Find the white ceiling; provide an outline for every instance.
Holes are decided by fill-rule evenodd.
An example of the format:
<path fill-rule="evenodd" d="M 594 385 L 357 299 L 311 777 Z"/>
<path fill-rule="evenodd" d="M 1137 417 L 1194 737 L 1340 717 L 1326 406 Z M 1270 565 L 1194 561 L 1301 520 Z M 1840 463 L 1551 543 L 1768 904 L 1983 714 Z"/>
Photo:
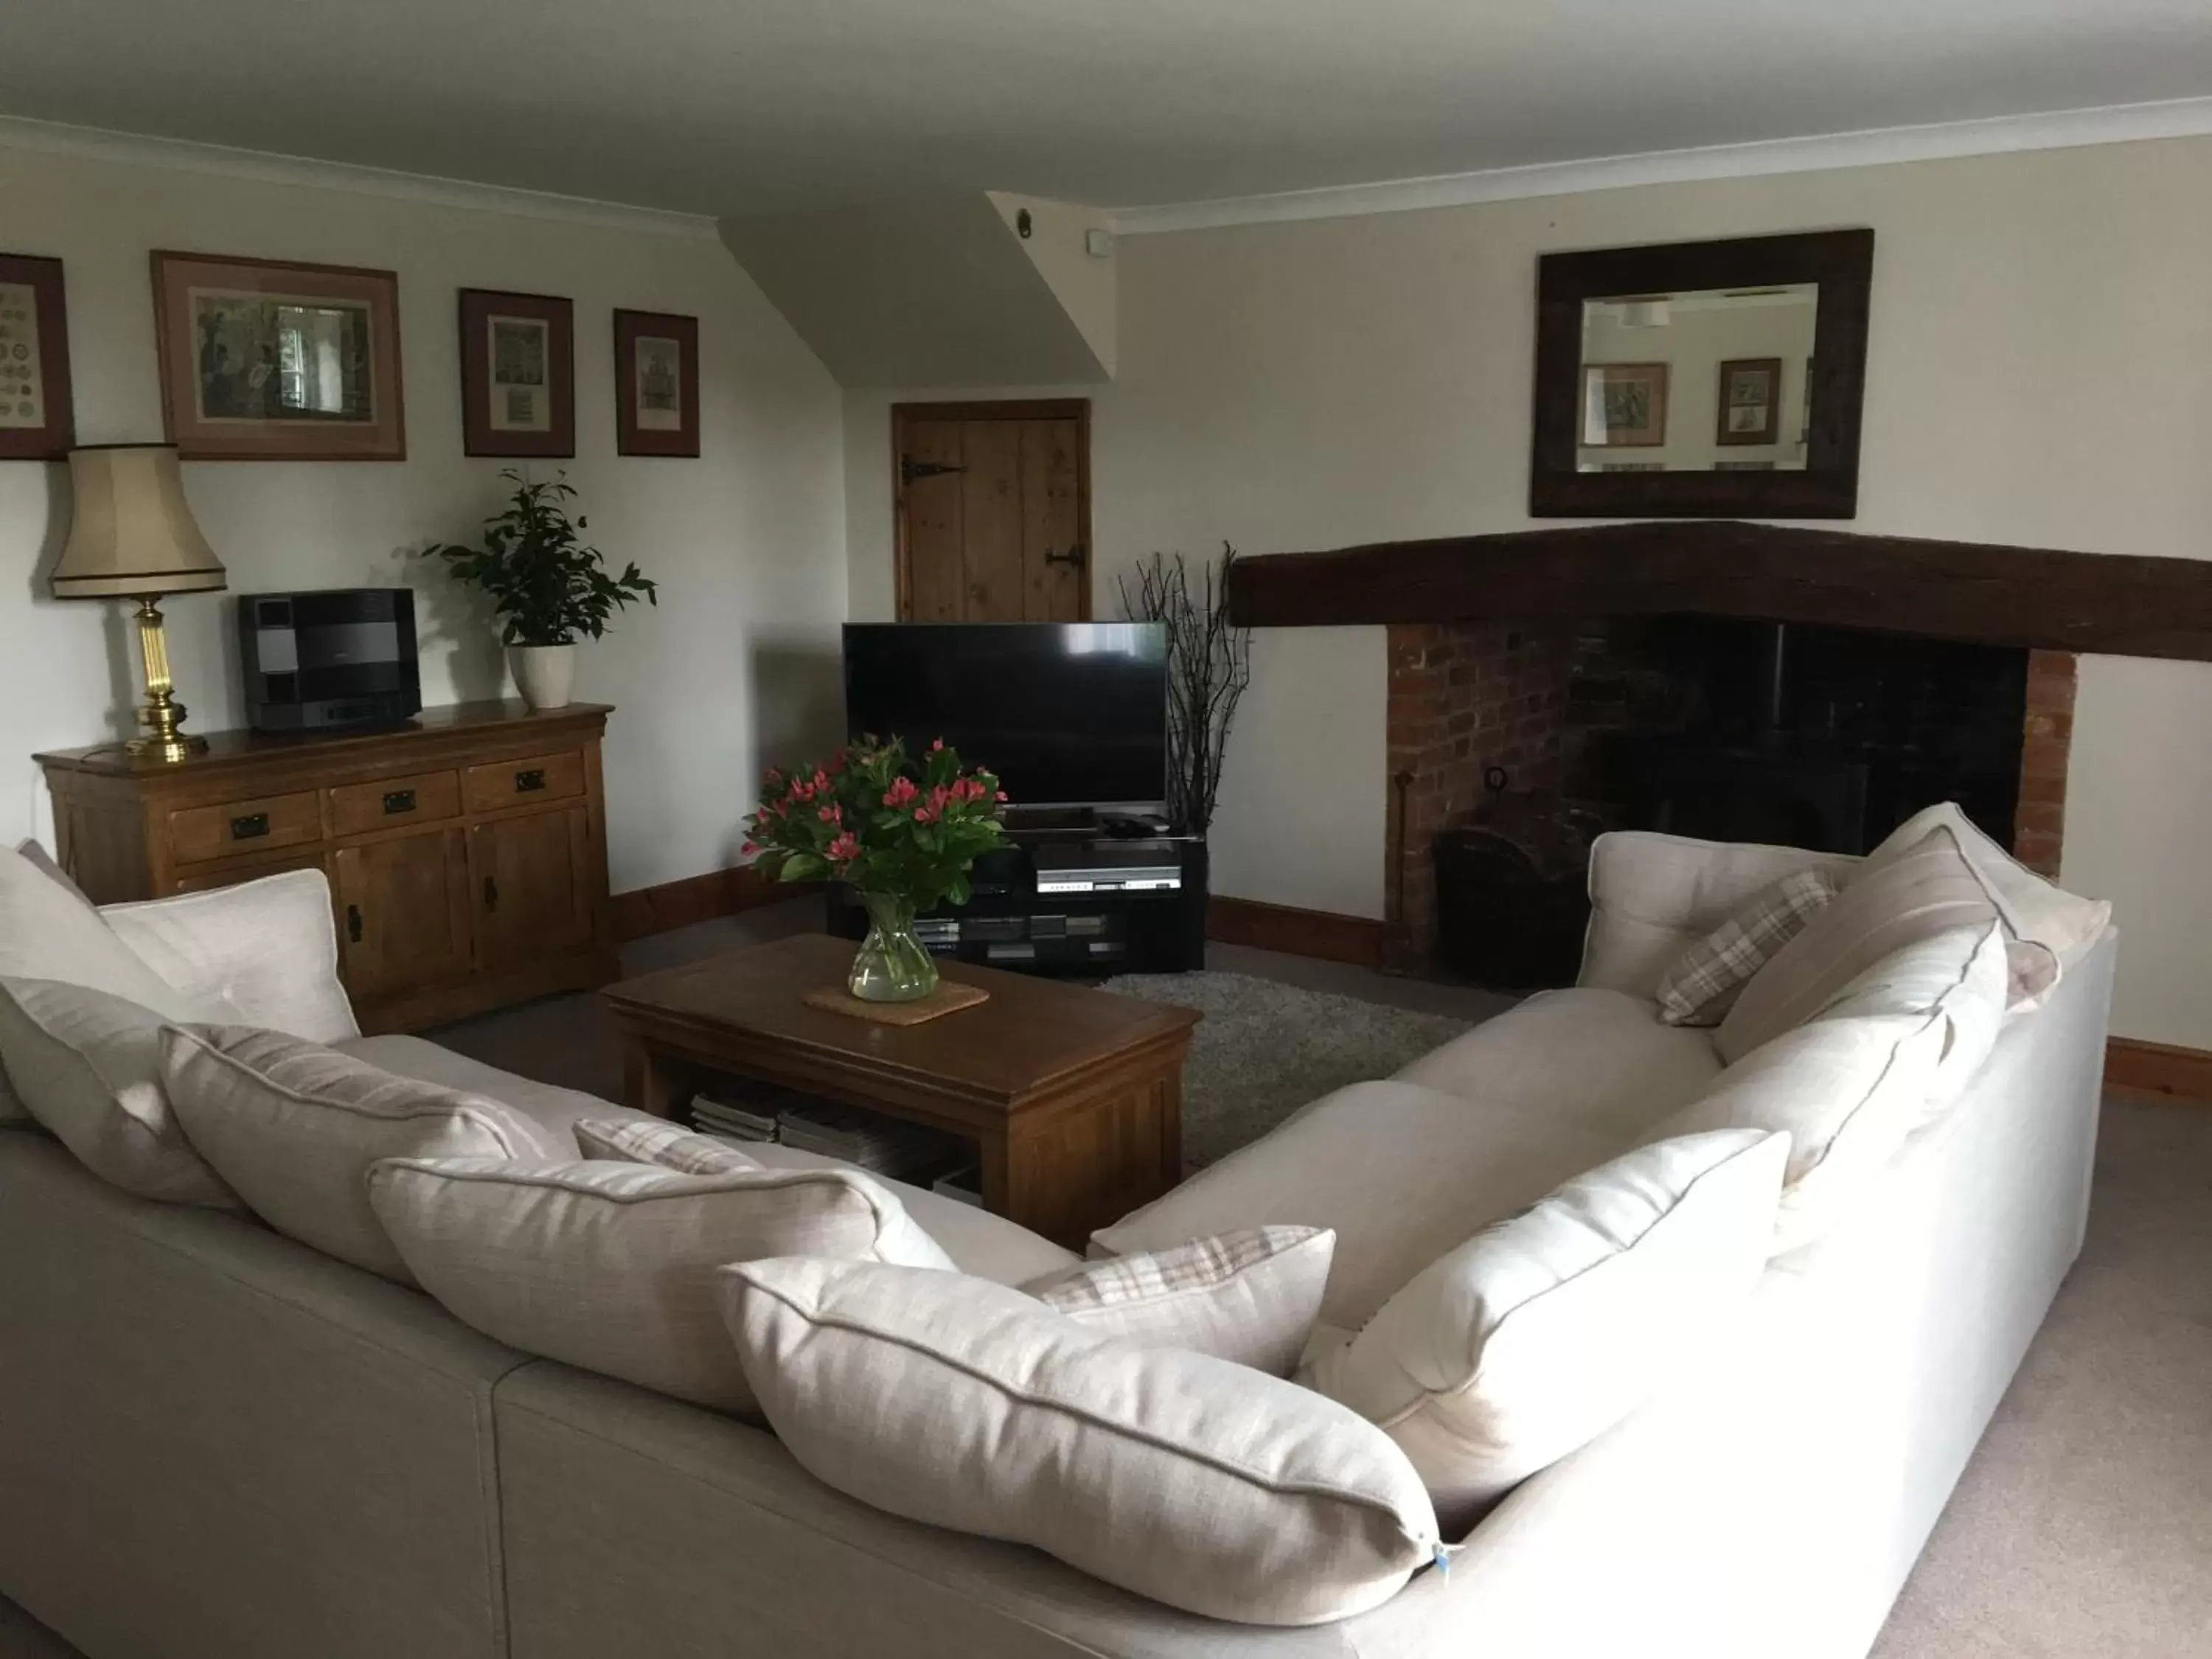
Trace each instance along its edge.
<path fill-rule="evenodd" d="M 2212 95 L 2211 0 L 0 0 L 0 113 L 708 214 L 844 202 L 925 189 L 1001 189 L 1106 206 L 1162 204 L 1925 123 Z"/>

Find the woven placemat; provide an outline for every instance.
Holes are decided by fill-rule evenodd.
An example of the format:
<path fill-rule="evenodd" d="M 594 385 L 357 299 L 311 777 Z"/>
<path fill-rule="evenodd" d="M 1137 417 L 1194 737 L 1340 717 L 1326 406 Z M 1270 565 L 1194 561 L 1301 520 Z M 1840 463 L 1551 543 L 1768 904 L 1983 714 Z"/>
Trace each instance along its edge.
<path fill-rule="evenodd" d="M 857 998 L 842 986 L 820 988 L 804 994 L 803 1000 L 811 1006 L 878 1024 L 897 1026 L 916 1025 L 987 1001 L 990 993 L 978 987 L 941 979 L 937 988 L 927 996 L 905 1002 L 875 1002 Z"/>

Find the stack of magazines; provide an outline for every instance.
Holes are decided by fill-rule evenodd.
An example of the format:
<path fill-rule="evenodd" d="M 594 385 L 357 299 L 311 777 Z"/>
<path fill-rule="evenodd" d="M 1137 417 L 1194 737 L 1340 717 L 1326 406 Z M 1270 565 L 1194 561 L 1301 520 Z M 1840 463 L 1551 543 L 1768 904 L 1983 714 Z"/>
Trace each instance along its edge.
<path fill-rule="evenodd" d="M 829 1102 L 811 1101 L 787 1106 L 777 1114 L 778 1137 L 784 1145 L 833 1157 L 889 1178 L 926 1183 L 951 1164 L 961 1149 L 958 1140 L 941 1132 Z"/>
<path fill-rule="evenodd" d="M 690 1109 L 693 1126 L 702 1133 L 736 1141 L 766 1142 L 777 1139 L 777 1111 L 793 1097 L 788 1091 L 762 1088 L 720 1088 L 702 1091 L 694 1096 Z"/>

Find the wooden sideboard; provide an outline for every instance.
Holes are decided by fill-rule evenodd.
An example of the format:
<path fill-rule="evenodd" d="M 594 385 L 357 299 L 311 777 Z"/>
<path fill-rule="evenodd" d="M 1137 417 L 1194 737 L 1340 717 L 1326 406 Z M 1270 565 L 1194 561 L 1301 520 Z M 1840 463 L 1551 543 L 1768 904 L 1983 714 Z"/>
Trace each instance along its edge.
<path fill-rule="evenodd" d="M 115 745 L 37 755 L 52 794 L 60 864 L 96 903 L 187 894 L 302 867 L 323 870 L 332 890 L 343 976 L 365 1031 L 408 1030 L 556 991 L 602 986 L 618 975 L 607 869 L 600 747 L 608 708 L 581 704 L 538 714 L 518 703 L 485 702 L 427 709 L 406 726 L 360 732 L 283 737 L 238 731 L 211 735 L 208 752 L 176 763 L 133 760 Z"/>

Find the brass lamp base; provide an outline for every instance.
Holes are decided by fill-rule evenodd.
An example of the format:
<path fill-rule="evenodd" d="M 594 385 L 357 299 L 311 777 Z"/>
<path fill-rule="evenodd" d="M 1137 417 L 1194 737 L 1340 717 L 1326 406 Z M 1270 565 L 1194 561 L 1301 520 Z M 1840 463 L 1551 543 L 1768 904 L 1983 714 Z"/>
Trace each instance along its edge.
<path fill-rule="evenodd" d="M 149 701 L 137 711 L 144 732 L 124 743 L 125 752 L 134 758 L 174 763 L 208 750 L 206 738 L 185 733 L 180 729 L 188 710 L 174 700 L 158 598 L 149 596 L 139 599 L 137 617 Z"/>

